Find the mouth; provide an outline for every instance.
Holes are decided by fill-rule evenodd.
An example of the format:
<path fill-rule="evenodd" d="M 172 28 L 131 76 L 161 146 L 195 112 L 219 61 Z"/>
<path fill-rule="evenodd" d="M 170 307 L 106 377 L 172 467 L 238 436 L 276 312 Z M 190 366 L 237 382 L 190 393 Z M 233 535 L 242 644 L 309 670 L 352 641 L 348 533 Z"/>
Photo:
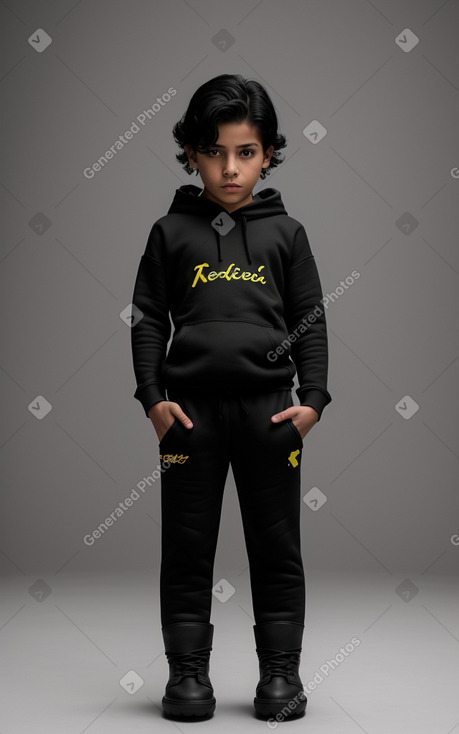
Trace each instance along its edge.
<path fill-rule="evenodd" d="M 242 187 L 236 184 L 227 184 L 221 187 L 225 189 L 226 190 L 231 191 L 235 191 L 240 189 Z"/>

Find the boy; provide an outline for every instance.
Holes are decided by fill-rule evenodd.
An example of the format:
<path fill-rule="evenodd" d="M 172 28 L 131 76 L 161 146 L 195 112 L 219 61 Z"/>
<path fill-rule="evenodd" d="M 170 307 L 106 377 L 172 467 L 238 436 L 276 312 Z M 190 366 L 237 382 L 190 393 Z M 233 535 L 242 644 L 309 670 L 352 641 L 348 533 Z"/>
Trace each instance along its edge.
<path fill-rule="evenodd" d="M 257 717 L 303 716 L 307 701 L 299 674 L 305 607 L 305 583 L 300 544 L 300 471 L 303 440 L 331 399 L 327 386 L 328 355 L 327 332 L 319 276 L 303 225 L 287 215 L 279 192 L 269 187 L 252 196 L 253 186 L 280 162 L 278 151 L 286 145 L 271 100 L 260 83 L 225 73 L 207 82 L 195 92 L 181 121 L 173 127 L 174 138 L 183 152 L 176 156 L 188 173 L 199 173 L 205 188 L 188 185 L 179 187 L 167 215 L 153 224 L 138 271 L 132 300 L 142 316 L 131 331 L 137 397 L 157 432 L 161 463 L 161 508 L 162 518 L 160 586 L 162 631 L 170 675 L 162 702 L 166 717 L 212 716 L 216 702 L 209 676 L 209 660 L 214 629 L 210 621 L 214 561 L 225 480 L 231 463 L 238 493 L 249 564 L 254 617 L 254 633 L 260 670 L 254 705 Z M 294 406 L 291 391 L 297 370 L 299 406 Z M 170 313 L 175 329 L 167 357 L 166 350 L 171 331 Z"/>

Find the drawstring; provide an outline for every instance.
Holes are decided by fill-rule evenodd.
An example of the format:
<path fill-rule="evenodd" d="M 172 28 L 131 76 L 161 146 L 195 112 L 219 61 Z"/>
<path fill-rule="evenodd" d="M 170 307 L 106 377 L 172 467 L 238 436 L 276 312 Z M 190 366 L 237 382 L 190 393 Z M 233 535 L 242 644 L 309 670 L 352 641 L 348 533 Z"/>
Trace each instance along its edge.
<path fill-rule="evenodd" d="M 243 214 L 241 217 L 244 248 L 246 253 L 247 259 L 249 264 L 252 264 L 252 260 L 250 254 L 247 233 L 247 225 L 246 218 Z M 218 258 L 218 263 L 222 262 L 221 245 L 221 241 L 220 234 L 218 230 L 214 229 L 217 238 Z"/>
<path fill-rule="evenodd" d="M 246 219 L 244 215 L 242 215 L 242 219 L 243 237 L 245 249 L 247 257 L 249 264 L 253 264 L 250 256 L 247 234 L 247 226 Z"/>

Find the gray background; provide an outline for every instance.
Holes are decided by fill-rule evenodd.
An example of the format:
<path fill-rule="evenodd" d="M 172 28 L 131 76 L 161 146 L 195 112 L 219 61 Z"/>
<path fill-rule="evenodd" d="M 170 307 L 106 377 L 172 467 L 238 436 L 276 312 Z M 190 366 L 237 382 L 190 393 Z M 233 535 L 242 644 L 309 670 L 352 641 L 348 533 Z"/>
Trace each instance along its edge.
<path fill-rule="evenodd" d="M 186 175 L 176 161 L 172 129 L 198 85 L 219 73 L 238 73 L 266 84 L 288 142 L 285 163 L 257 187 L 279 188 L 289 214 L 304 223 L 317 262 L 324 292 L 331 293 L 356 269 L 361 275 L 327 310 L 330 353 L 329 389 L 334 399 L 305 440 L 302 469 L 302 542 L 307 581 L 307 623 L 302 672 L 304 685 L 356 635 L 362 644 L 308 698 L 309 733 L 457 732 L 459 515 L 458 484 L 459 68 L 458 48 L 459 6 L 458 0 L 232 1 L 17 1 L 0 2 L 2 65 L 0 91 L 3 116 L 0 191 L 4 225 L 0 271 L 2 300 L 0 573 L 3 577 L 0 609 L 1 734 L 25 732 L 111 732 L 187 729 L 159 720 L 167 675 L 159 621 L 160 499 L 158 481 L 91 547 L 82 542 L 159 464 L 156 434 L 136 399 L 128 325 L 120 315 L 129 310 L 137 267 L 153 222 L 166 212 L 178 186 L 201 181 Z M 236 491 L 230 476 L 226 489 L 214 578 L 213 617 L 215 632 L 212 668 L 218 708 L 213 728 L 234 733 L 234 725 L 248 727 L 258 670 L 254 647 L 248 568 Z M 83 174 L 169 86 L 178 92 L 90 181 Z M 407 53 L 394 40 L 408 27 L 420 41 Z M 302 132 L 315 119 L 328 131 L 315 145 Z M 396 408 L 407 395 L 420 407 L 408 420 Z M 328 500 L 314 511 L 306 495 L 317 487 Z M 53 40 L 40 54 L 33 45 L 39 28 Z M 126 676 L 144 681 L 135 696 L 126 692 Z M 46 398 L 52 408 L 41 421 L 35 416 Z"/>
<path fill-rule="evenodd" d="M 1 204 L 6 214 L 1 266 L 3 355 L 1 360 L 3 505 L 0 563 L 4 574 L 144 568 L 157 572 L 160 534 L 159 481 L 89 548 L 83 541 L 158 463 L 157 435 L 135 398 L 129 327 L 120 315 L 131 302 L 136 271 L 152 223 L 166 212 L 176 188 L 185 183 L 202 184 L 176 164 L 171 127 L 182 115 L 195 88 L 218 73 L 239 73 L 266 83 L 288 141 L 285 163 L 256 188 L 271 186 L 281 191 L 288 213 L 304 223 L 319 269 L 324 293 L 331 293 L 355 269 L 361 275 L 327 310 L 330 355 L 329 387 L 333 400 L 306 438 L 302 464 L 303 494 L 317 486 L 328 500 L 318 511 L 302 506 L 303 555 L 309 569 L 458 573 L 459 548 L 449 538 L 459 531 L 458 468 L 458 206 L 459 130 L 458 2 L 368 2 L 363 0 L 248 4 L 240 2 L 81 2 L 21 2 L 0 4 L 4 72 L 0 92 L 6 118 L 3 135 Z M 241 572 L 247 564 L 237 497 L 231 475 L 226 489 L 217 557 L 218 566 Z M 169 86 L 178 92 L 91 180 L 82 175 Z M 421 40 L 408 54 L 394 40 L 407 26 Z M 41 27 L 53 40 L 40 54 L 26 40 Z M 420 407 L 408 421 L 394 407 L 408 394 Z M 315 145 L 302 132 L 315 119 L 328 131 Z M 53 408 L 41 421 L 27 408 L 41 395 Z M 407 235 L 396 223 L 407 211 L 419 224 Z M 40 234 L 29 222 L 39 212 L 47 216 L 50 227 Z M 214 38 L 223 29 L 234 41 L 223 51 Z"/>

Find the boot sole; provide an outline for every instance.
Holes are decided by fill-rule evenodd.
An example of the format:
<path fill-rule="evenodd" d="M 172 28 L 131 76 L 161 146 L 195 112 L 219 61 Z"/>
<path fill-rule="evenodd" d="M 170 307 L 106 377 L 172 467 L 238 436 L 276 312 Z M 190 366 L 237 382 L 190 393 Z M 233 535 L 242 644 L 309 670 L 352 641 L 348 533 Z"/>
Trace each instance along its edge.
<path fill-rule="evenodd" d="M 162 704 L 164 712 L 167 716 L 182 717 L 202 717 L 210 715 L 214 713 L 216 705 L 216 699 L 214 698 L 201 701 L 177 701 L 163 697 Z"/>
<path fill-rule="evenodd" d="M 279 714 L 283 714 L 285 718 L 297 718 L 303 716 L 305 712 L 307 704 L 307 700 L 301 700 L 292 710 L 288 705 L 292 703 L 292 699 L 279 699 L 274 700 L 258 699 L 256 696 L 253 701 L 256 714 L 263 717 L 275 717 Z"/>

